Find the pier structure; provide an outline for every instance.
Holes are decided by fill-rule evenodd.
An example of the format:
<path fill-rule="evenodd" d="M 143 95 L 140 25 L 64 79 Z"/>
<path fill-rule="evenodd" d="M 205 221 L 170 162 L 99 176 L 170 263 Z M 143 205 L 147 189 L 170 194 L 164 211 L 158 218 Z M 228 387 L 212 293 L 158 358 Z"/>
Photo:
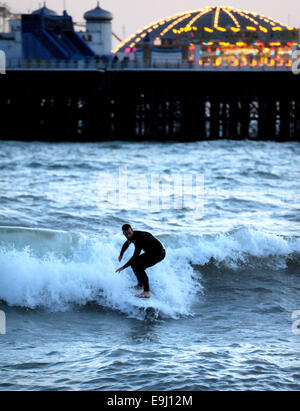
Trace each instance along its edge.
<path fill-rule="evenodd" d="M 0 139 L 14 139 L 58 141 L 150 140 L 161 141 L 188 141 L 218 139 L 251 139 L 285 141 L 300 139 L 300 59 L 298 31 L 271 18 L 248 12 L 227 7 L 208 7 L 181 13 L 165 18 L 146 26 L 126 39 L 111 53 L 101 54 L 109 46 L 112 15 L 97 4 L 96 8 L 86 12 L 87 30 L 81 33 L 75 32 L 72 19 L 65 11 L 61 17 L 44 6 L 31 14 L 21 16 L 22 25 L 14 24 L 16 37 L 11 36 L 12 43 L 18 38 L 18 51 L 22 46 L 23 54 L 7 56 L 5 74 L 0 76 Z M 2 41 L 0 35 L 0 45 L 8 42 L 7 35 Z M 299 62 L 292 60 L 298 51 Z"/>
<path fill-rule="evenodd" d="M 217 139 L 251 139 L 285 141 L 300 139 L 300 95 L 299 90 L 300 78 L 287 69 L 283 70 L 270 69 L 257 71 L 241 69 L 204 69 L 200 70 L 178 69 L 119 69 L 115 68 L 106 70 L 38 69 L 8 70 L 6 74 L 0 76 L 1 95 L 0 100 L 1 125 L 0 130 L 0 139 L 11 139 L 62 141 L 145 140 L 170 140 L 187 141 Z"/>

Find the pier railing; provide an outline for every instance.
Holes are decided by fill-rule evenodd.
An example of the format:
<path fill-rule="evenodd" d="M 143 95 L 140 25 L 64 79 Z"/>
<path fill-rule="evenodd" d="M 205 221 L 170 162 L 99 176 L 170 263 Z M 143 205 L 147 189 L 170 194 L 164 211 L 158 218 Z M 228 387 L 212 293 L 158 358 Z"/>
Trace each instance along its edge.
<path fill-rule="evenodd" d="M 164 62 L 143 62 L 126 60 L 120 61 L 119 60 L 107 61 L 100 59 L 76 60 L 35 60 L 9 59 L 6 62 L 6 70 L 64 70 L 94 71 L 121 70 L 180 70 L 203 71 L 287 71 L 291 71 L 291 63 L 286 65 L 278 64 L 270 65 L 270 64 L 251 66 L 242 64 L 235 66 L 223 64 L 218 66 L 211 64 L 199 65 L 189 61 L 172 62 L 168 61 Z"/>

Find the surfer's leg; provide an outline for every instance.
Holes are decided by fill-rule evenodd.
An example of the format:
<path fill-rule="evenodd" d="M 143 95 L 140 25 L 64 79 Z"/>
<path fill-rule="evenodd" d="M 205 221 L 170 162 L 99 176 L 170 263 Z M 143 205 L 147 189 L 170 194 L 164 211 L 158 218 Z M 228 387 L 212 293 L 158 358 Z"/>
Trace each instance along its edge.
<path fill-rule="evenodd" d="M 138 281 L 138 285 L 136 287 L 137 289 L 146 287 L 144 285 L 144 281 L 146 273 L 144 271 L 140 262 L 141 258 L 144 254 L 140 255 L 135 261 L 132 262 L 131 267 Z"/>
<path fill-rule="evenodd" d="M 138 278 L 139 284 L 142 284 L 144 287 L 144 294 L 145 292 L 148 297 L 149 290 L 150 292 L 149 284 L 149 280 L 147 275 L 145 271 L 145 269 L 150 267 L 156 264 L 164 259 L 166 254 L 165 255 L 165 250 L 160 254 L 155 254 L 155 255 L 148 253 L 144 253 L 137 257 L 135 261 L 133 262 L 131 266 L 137 278 Z"/>
<path fill-rule="evenodd" d="M 164 251 L 160 254 L 154 254 L 146 253 L 142 254 L 140 260 L 139 259 L 139 264 L 143 266 L 143 269 L 145 269 L 153 266 L 164 259 L 166 254 L 164 249 Z"/>
<path fill-rule="evenodd" d="M 138 279 L 139 283 L 143 285 L 144 289 L 145 292 L 149 291 L 149 280 L 147 275 L 142 265 L 137 263 L 132 267 Z"/>
<path fill-rule="evenodd" d="M 141 255 L 143 256 L 139 256 L 142 258 L 135 259 L 137 260 L 133 262 L 131 266 L 138 280 L 140 286 L 140 283 L 144 288 L 144 292 L 149 292 L 149 280 L 147 275 L 144 269 L 143 257 L 145 254 Z"/>

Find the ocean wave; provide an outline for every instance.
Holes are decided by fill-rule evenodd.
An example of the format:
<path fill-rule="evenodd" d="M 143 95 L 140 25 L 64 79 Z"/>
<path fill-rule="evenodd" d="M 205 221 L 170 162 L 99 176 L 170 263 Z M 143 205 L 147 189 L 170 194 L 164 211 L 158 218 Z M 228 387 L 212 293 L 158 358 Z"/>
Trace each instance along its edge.
<path fill-rule="evenodd" d="M 8 305 L 31 308 L 43 308 L 53 311 L 65 311 L 71 309 L 75 305 L 85 305 L 90 302 L 94 301 L 100 306 L 120 311 L 130 316 L 140 317 L 139 305 L 144 308 L 148 303 L 137 299 L 130 287 L 137 283 L 130 267 L 119 274 L 114 273 L 119 265 L 117 258 L 124 240 L 117 236 L 101 240 L 74 233 L 58 231 L 15 227 L 0 227 L 0 299 Z M 174 318 L 183 315 L 190 315 L 191 299 L 201 285 L 195 286 L 193 278 L 193 269 L 186 259 L 178 259 L 170 250 L 170 258 L 163 261 L 158 265 L 149 268 L 147 272 L 150 278 L 151 290 L 155 296 L 155 308 L 160 311 L 163 315 Z M 124 261 L 130 258 L 133 245 L 124 254 Z"/>
<path fill-rule="evenodd" d="M 130 288 L 136 282 L 130 267 L 119 274 L 115 273 L 116 268 L 128 260 L 133 252 L 133 246 L 129 246 L 120 265 L 117 259 L 124 240 L 118 233 L 109 237 L 98 237 L 63 231 L 16 227 L 0 227 L 0 299 L 9 305 L 35 309 L 40 307 L 53 311 L 63 311 L 71 309 L 75 305 L 85 305 L 93 301 L 100 306 L 120 311 L 130 316 L 139 316 L 138 302 Z M 148 269 L 151 290 L 155 296 L 156 308 L 164 315 L 174 318 L 183 315 L 193 315 L 192 307 L 196 297 L 202 289 L 201 280 L 201 272 L 204 267 L 210 266 L 212 270 L 223 267 L 235 270 L 243 268 L 250 269 L 267 268 L 279 270 L 289 267 L 300 267 L 300 237 L 286 237 L 265 233 L 249 228 L 238 228 L 229 232 L 217 235 L 190 235 L 158 234 L 157 236 L 165 246 L 167 253 L 166 258 L 159 264 Z"/>

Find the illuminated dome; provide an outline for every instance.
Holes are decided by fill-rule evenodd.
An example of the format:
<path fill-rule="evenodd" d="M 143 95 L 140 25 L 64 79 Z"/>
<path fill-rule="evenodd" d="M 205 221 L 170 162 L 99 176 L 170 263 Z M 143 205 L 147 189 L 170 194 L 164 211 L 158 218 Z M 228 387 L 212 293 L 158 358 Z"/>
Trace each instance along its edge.
<path fill-rule="evenodd" d="M 277 36 L 281 33 L 292 29 L 276 20 L 255 13 L 229 7 L 206 7 L 200 9 L 183 12 L 163 19 L 146 26 L 128 38 L 117 47 L 113 52 L 123 51 L 137 47 L 146 40 L 154 42 L 166 40 L 181 41 L 189 35 L 193 38 L 201 33 L 219 40 L 228 39 L 228 36 L 238 36 L 244 34 L 249 34 L 259 37 L 267 34 Z"/>

